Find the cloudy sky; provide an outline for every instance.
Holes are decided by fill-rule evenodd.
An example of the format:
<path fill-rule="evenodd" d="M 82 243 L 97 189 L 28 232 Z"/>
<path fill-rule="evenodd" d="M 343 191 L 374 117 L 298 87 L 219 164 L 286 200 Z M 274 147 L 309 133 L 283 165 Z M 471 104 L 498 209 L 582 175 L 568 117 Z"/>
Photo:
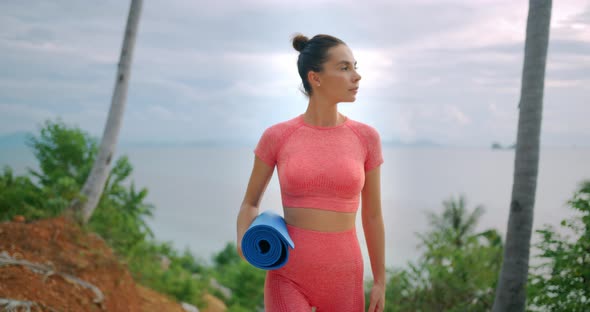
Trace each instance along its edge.
<path fill-rule="evenodd" d="M 363 77 L 356 103 L 339 103 L 339 110 L 350 117 L 377 127 L 384 141 L 412 142 L 426 140 L 453 146 L 489 146 L 493 140 L 507 144 L 515 141 L 528 1 L 498 0 L 414 0 L 394 1 L 304 0 L 196 1 L 190 0 L 152 1 L 144 3 L 134 55 L 127 107 L 121 137 L 122 141 L 163 142 L 222 141 L 255 142 L 266 126 L 292 117 L 305 111 L 308 100 L 301 94 L 296 65 L 297 52 L 291 47 L 290 38 L 297 31 L 310 37 L 319 33 L 332 34 L 344 40 L 352 49 Z M 20 131 L 34 131 L 43 120 L 60 117 L 67 123 L 79 126 L 97 136 L 101 134 L 112 95 L 115 74 L 129 6 L 128 1 L 113 0 L 95 1 L 64 0 L 48 1 L 23 1 L 9 0 L 0 2 L 0 136 Z M 546 146 L 590 146 L 590 0 L 560 0 L 553 3 L 541 143 Z"/>

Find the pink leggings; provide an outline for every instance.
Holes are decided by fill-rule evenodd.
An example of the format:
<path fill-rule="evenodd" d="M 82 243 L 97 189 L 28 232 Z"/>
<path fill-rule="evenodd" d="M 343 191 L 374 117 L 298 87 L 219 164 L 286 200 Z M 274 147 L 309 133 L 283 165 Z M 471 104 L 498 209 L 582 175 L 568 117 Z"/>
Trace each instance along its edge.
<path fill-rule="evenodd" d="M 287 224 L 288 231 L 295 244 L 295 248 L 291 250 L 287 264 L 280 269 L 267 271 L 264 292 L 265 312 L 310 312 L 314 306 L 317 312 L 364 312 L 363 261 L 355 229 L 339 232 L 323 232 L 308 230 L 292 226 Z"/>

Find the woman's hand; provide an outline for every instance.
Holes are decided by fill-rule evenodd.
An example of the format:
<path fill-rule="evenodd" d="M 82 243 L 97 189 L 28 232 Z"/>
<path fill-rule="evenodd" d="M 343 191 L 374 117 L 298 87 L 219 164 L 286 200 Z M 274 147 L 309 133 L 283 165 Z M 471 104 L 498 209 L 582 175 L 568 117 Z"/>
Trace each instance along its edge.
<path fill-rule="evenodd" d="M 368 312 L 383 312 L 384 310 L 385 296 L 385 287 L 379 284 L 374 284 L 372 287 L 370 295 L 370 303 L 369 307 Z"/>

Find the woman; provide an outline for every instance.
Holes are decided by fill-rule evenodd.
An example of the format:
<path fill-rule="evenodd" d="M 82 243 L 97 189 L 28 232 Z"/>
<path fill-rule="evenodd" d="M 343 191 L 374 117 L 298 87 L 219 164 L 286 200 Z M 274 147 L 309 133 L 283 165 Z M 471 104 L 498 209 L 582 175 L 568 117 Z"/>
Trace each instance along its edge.
<path fill-rule="evenodd" d="M 383 162 L 379 134 L 374 128 L 343 115 L 337 111 L 337 103 L 355 101 L 361 77 L 356 70 L 356 62 L 349 47 L 340 39 L 327 35 L 316 35 L 310 40 L 301 34 L 293 37 L 293 47 L 300 52 L 297 63 L 305 92 L 309 99 L 307 110 L 298 116 L 271 126 L 264 131 L 254 151 L 255 155 L 254 165 L 237 221 L 237 250 L 242 258 L 241 243 L 242 237 L 259 212 L 259 203 L 277 165 L 284 215 L 288 231 L 296 246 L 291 252 L 287 264 L 280 269 L 268 271 L 265 279 L 264 300 L 266 311 L 272 312 L 289 311 L 311 311 L 313 306 L 319 311 L 357 312 L 364 311 L 363 262 L 355 227 L 356 212 L 362 195 L 362 222 L 370 259 L 374 282 L 370 297 L 370 312 L 383 310 L 385 298 L 384 229 L 381 211 L 380 184 L 380 166 Z"/>

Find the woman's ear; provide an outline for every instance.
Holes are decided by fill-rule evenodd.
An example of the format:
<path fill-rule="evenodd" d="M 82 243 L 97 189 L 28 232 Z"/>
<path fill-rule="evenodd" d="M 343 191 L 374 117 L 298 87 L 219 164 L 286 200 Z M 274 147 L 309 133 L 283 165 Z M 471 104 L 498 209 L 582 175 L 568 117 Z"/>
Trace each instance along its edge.
<path fill-rule="evenodd" d="M 320 79 L 319 74 L 313 71 L 309 71 L 307 77 L 309 82 L 311 86 L 315 87 L 319 87 L 320 85 Z"/>

